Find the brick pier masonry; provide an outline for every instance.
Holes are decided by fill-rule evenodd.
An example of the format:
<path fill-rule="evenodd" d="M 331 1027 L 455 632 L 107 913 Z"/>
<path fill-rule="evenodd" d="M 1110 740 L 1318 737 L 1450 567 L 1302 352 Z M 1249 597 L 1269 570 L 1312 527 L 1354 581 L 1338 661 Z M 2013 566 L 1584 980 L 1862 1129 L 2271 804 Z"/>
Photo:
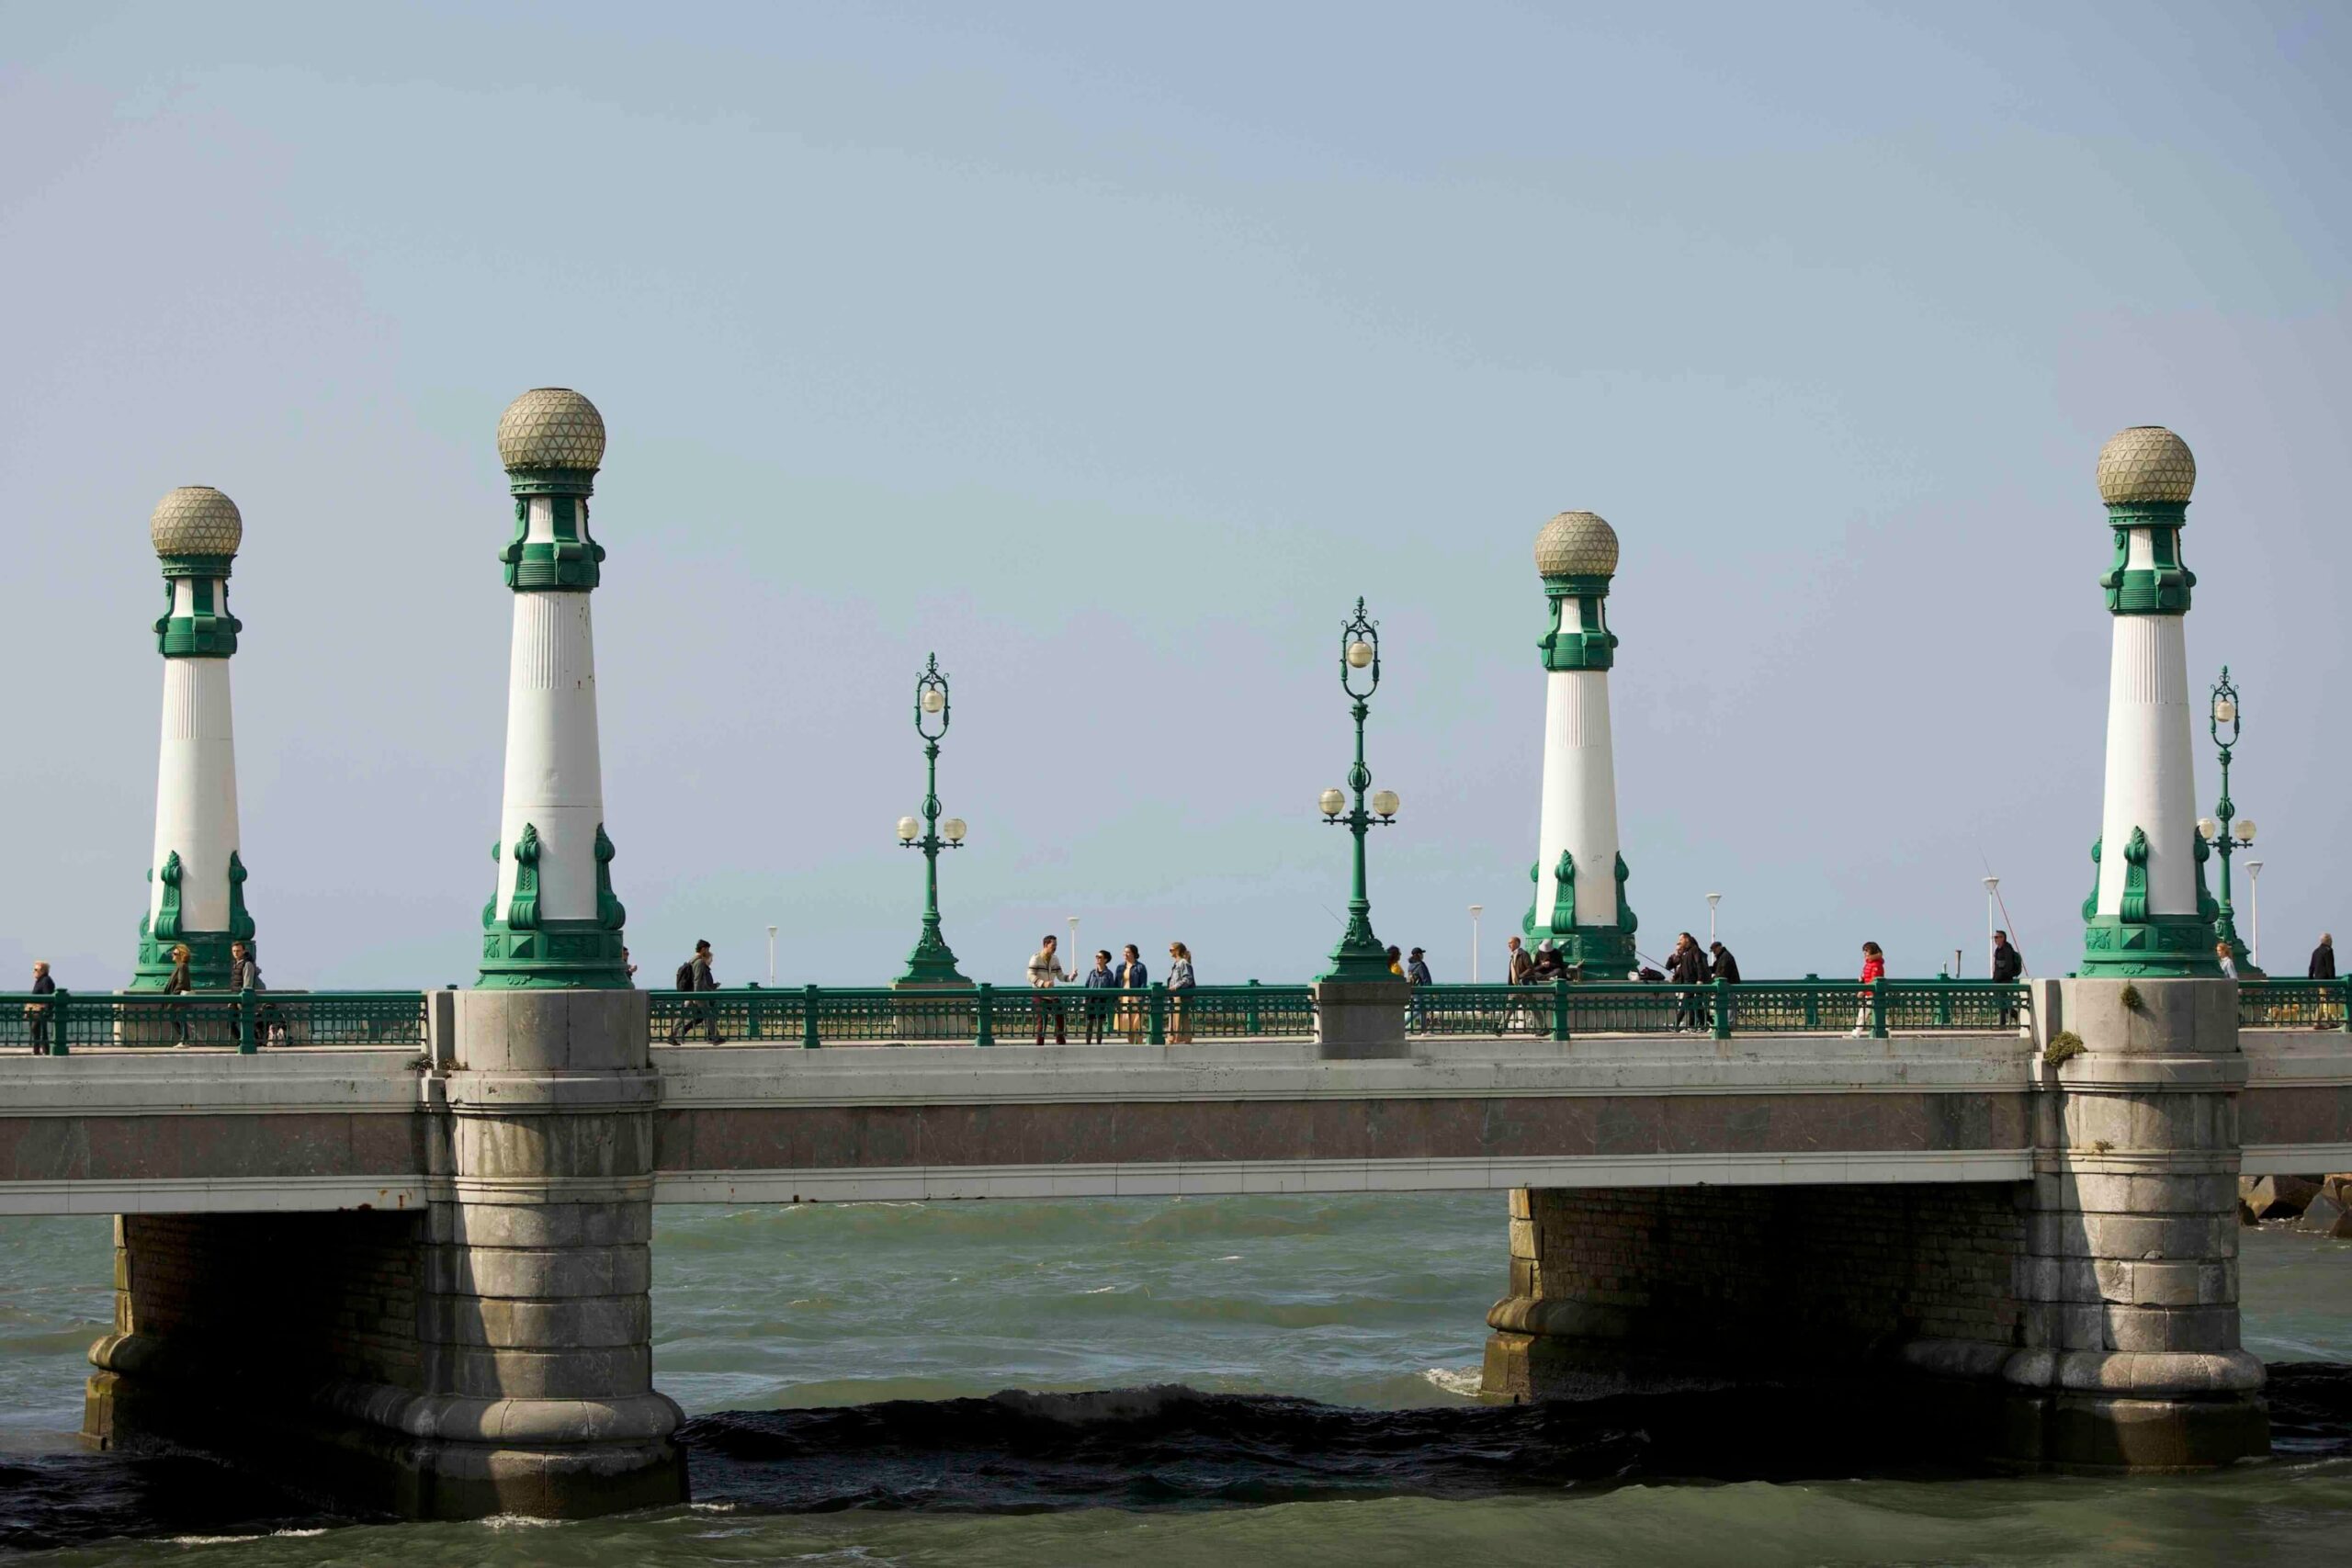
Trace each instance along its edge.
<path fill-rule="evenodd" d="M 1486 1392 L 1498 1400 L 1812 1369 L 1914 1391 L 1985 1452 L 2028 1465 L 2164 1470 L 2204 1467 L 2267 1450 L 2259 1365 L 2238 1347 L 2234 1178 L 2245 1173 L 2352 1168 L 2352 1035 L 2239 1029 L 2230 982 L 2140 980 L 2038 982 L 2030 1033 L 1429 1039 L 1398 1053 L 1332 1059 L 1304 1040 L 1147 1046 L 649 1047 L 645 997 L 634 992 L 436 992 L 427 1050 L 91 1051 L 16 1064 L 0 1121 L 0 1213 L 117 1214 L 115 1328 L 93 1348 L 86 1434 L 102 1444 L 164 1435 L 240 1455 L 361 1505 L 422 1517 L 604 1513 L 684 1497 L 676 1407 L 653 1387 L 649 1279 L 654 1203 L 900 1199 L 1490 1190 L 1510 1194 L 1509 1284 L 1490 1315 Z M 2063 1028 L 2086 1049 L 2053 1068 L 2041 1049 Z"/>

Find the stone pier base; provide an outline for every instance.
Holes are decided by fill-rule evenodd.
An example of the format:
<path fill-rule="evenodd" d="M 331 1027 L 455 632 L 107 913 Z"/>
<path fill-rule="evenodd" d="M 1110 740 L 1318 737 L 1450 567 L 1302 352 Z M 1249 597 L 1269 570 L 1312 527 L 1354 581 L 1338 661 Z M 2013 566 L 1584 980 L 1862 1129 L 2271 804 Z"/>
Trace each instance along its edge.
<path fill-rule="evenodd" d="M 424 1093 L 439 1114 L 419 1119 L 432 1192 L 425 1212 L 129 1216 L 117 1220 L 116 1330 L 94 1346 L 84 1434 L 104 1447 L 161 1438 L 224 1453 L 350 1507 L 414 1517 L 582 1517 L 684 1502 L 685 1465 L 672 1438 L 681 1413 L 651 1386 L 650 1281 L 652 1115 L 660 1087 L 647 1062 L 647 1000 L 641 992 L 516 990 L 461 993 Z"/>
<path fill-rule="evenodd" d="M 1888 1440 L 2041 1468 L 2161 1472 L 2206 1469 L 2269 1451 L 2262 1364 L 2239 1346 L 2236 1201 L 2238 1090 L 2245 1081 L 2232 981 L 2101 979 L 2038 983 L 2032 1096 L 2035 1178 L 2026 1182 L 1830 1187 L 1523 1190 L 1511 1193 L 1509 1293 L 1490 1313 L 1483 1392 L 1495 1400 L 1570 1397 L 1763 1380 L 1859 1385 L 1901 1377 L 1918 1415 Z M 2052 1066 L 2043 1053 L 2063 1031 L 2081 1044 Z"/>

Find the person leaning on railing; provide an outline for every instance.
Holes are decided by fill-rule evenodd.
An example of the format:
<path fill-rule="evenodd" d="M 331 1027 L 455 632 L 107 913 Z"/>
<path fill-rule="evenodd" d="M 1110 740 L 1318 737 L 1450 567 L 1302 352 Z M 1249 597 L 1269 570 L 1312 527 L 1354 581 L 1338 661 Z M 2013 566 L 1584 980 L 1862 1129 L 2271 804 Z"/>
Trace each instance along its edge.
<path fill-rule="evenodd" d="M 49 1048 L 49 1021 L 54 1004 L 47 1002 L 29 1002 L 24 1006 L 24 1016 L 28 1027 L 31 1055 L 47 1055 Z M 57 988 L 48 962 L 36 960 L 29 990 L 34 996 L 52 996 Z"/>

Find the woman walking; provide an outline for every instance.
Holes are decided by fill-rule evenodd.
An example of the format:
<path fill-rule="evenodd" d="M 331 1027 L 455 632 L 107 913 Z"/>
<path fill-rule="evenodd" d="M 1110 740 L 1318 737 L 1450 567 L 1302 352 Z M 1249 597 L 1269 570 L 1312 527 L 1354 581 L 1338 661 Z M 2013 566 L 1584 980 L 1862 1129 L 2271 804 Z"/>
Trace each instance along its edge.
<path fill-rule="evenodd" d="M 1173 1043 L 1190 1043 L 1192 1038 L 1188 1001 L 1182 996 L 1195 987 L 1195 979 L 1193 960 L 1188 946 L 1182 942 L 1171 942 L 1169 950 L 1170 962 L 1167 989 L 1170 994 L 1170 1040 Z"/>
<path fill-rule="evenodd" d="M 1860 1037 L 1869 1032 L 1872 1011 L 1872 995 L 1874 987 L 1884 979 L 1886 970 L 1883 951 L 1877 942 L 1866 941 L 1862 945 L 1863 963 L 1860 979 L 1863 987 L 1852 1037 Z"/>
<path fill-rule="evenodd" d="M 186 944 L 177 944 L 172 950 L 173 968 L 164 988 L 164 995 L 186 996 L 192 988 L 190 968 L 191 951 Z M 175 1003 L 170 1006 L 169 1015 L 175 1038 L 175 1048 L 184 1047 L 187 1043 L 187 1019 L 186 1004 Z"/>

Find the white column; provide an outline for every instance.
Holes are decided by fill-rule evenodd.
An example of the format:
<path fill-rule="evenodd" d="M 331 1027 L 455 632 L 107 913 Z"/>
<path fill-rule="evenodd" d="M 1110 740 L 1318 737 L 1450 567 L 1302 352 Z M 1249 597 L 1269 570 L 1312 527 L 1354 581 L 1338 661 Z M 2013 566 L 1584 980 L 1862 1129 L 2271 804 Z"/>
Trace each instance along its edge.
<path fill-rule="evenodd" d="M 1619 847 L 1607 672 L 1599 669 L 1548 671 L 1542 807 L 1535 894 L 1535 919 L 1539 931 L 1552 920 L 1557 900 L 1556 871 L 1563 850 L 1572 853 L 1576 869 L 1574 923 L 1588 926 L 1613 926 L 1618 913 L 1614 869 Z M 1577 604 L 1572 599 L 1564 604 L 1564 629 L 1577 630 Z"/>
<path fill-rule="evenodd" d="M 512 852 L 528 824 L 538 835 L 538 914 L 544 920 L 591 920 L 598 917 L 595 836 L 604 819 L 590 593 L 527 591 L 514 592 L 505 761 L 501 818 L 502 847 L 498 911 L 503 919 L 513 897 L 518 867 Z M 543 528 L 549 501 L 540 496 L 529 502 L 534 535 Z"/>
<path fill-rule="evenodd" d="M 2118 915 L 2126 887 L 2123 848 L 2135 826 L 2148 837 L 2147 913 L 2194 916 L 2197 910 L 2194 852 L 2196 810 L 2183 618 L 2177 615 L 2124 615 L 2114 617 L 2098 914 Z"/>
<path fill-rule="evenodd" d="M 168 856 L 176 852 L 181 859 L 181 927 L 187 931 L 219 932 L 230 928 L 229 860 L 240 847 L 231 702 L 230 660 L 223 658 L 165 658 L 153 852 L 150 865 L 157 874 L 150 888 L 150 921 L 161 913 L 164 887 L 159 874 Z M 176 596 L 188 592 L 187 580 L 175 583 Z"/>

